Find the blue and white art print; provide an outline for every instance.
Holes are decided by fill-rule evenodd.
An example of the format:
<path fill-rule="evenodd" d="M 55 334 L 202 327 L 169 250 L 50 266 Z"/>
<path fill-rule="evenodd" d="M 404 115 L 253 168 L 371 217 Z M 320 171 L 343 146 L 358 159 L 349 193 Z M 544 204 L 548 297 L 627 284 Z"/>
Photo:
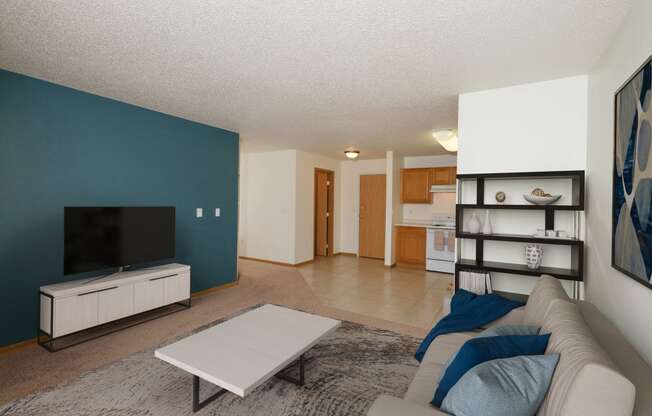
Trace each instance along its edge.
<path fill-rule="evenodd" d="M 652 61 L 648 61 L 615 95 L 615 139 L 613 181 L 612 240 L 612 266 L 645 285 L 652 288 L 652 110 Z"/>

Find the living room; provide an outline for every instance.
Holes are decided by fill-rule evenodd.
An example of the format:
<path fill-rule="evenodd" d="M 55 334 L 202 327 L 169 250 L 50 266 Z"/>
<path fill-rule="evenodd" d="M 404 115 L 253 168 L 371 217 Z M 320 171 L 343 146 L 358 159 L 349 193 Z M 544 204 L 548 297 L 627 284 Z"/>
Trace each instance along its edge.
<path fill-rule="evenodd" d="M 0 257 L 3 266 L 0 345 L 0 415 L 148 414 L 281 415 L 652 415 L 652 334 L 646 330 L 652 303 L 647 160 L 651 151 L 652 2 L 641 0 L 599 2 L 456 2 L 360 4 L 227 2 L 208 3 L 140 2 L 127 3 L 6 1 L 0 7 L 0 191 Z M 429 243 L 446 257 L 431 257 Z"/>

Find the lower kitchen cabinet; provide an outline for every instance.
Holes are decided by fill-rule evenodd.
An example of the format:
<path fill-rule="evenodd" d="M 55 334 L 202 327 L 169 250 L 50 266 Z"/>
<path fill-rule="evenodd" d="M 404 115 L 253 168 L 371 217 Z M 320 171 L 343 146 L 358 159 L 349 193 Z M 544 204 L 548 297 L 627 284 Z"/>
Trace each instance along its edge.
<path fill-rule="evenodd" d="M 414 265 L 425 266 L 426 262 L 426 227 L 418 227 L 398 226 L 396 234 L 396 257 L 397 263 L 402 263 Z"/>

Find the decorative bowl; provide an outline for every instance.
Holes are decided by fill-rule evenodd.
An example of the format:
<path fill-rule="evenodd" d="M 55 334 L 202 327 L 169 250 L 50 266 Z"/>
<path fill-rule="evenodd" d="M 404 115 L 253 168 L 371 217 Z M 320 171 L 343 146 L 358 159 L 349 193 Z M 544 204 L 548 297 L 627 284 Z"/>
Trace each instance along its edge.
<path fill-rule="evenodd" d="M 524 194 L 523 196 L 525 200 L 536 205 L 546 205 L 551 204 L 557 201 L 561 198 L 561 195 L 542 196 L 538 196 L 530 194 Z"/>

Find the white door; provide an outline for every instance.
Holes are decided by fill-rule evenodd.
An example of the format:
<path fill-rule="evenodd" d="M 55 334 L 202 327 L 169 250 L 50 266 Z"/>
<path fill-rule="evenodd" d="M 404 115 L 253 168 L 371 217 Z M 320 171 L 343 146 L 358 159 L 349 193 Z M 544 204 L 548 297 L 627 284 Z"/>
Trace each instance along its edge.
<path fill-rule="evenodd" d="M 174 276 L 163 279 L 165 283 L 165 303 L 170 304 L 182 301 L 188 299 L 190 296 L 190 274 L 182 274 L 180 275 Z"/>
<path fill-rule="evenodd" d="M 134 313 L 139 313 L 160 307 L 165 305 L 165 283 L 163 278 L 134 283 Z"/>
<path fill-rule="evenodd" d="M 100 324 L 119 319 L 133 314 L 134 304 L 133 294 L 134 290 L 134 285 L 125 285 L 98 292 L 99 301 L 98 312 L 98 319 Z"/>
<path fill-rule="evenodd" d="M 62 298 L 56 299 L 54 306 L 54 328 L 53 326 L 54 337 L 58 337 L 98 325 L 98 292 L 83 294 Z"/>

